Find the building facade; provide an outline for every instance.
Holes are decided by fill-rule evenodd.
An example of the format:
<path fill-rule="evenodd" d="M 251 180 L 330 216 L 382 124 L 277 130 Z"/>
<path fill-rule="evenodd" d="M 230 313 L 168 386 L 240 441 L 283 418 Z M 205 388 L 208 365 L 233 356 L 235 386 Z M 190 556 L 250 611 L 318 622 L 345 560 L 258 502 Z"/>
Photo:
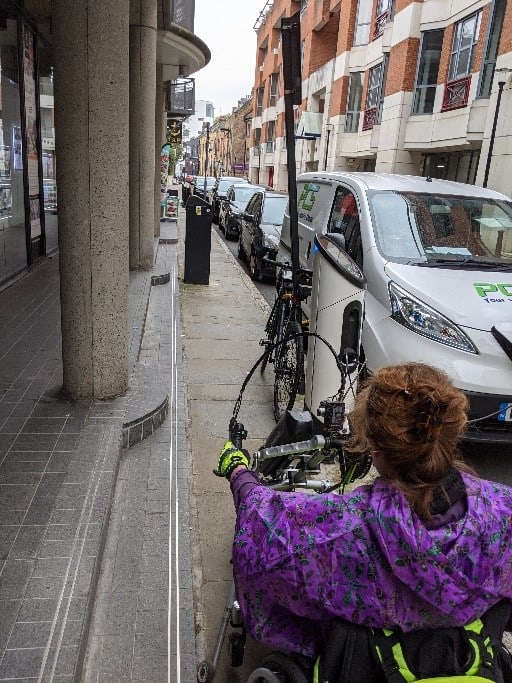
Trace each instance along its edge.
<path fill-rule="evenodd" d="M 59 258 L 64 391 L 74 398 L 110 398 L 128 390 L 128 304 L 130 271 L 151 271 L 154 263 L 154 244 L 160 228 L 160 149 L 166 139 L 166 85 L 200 70 L 210 59 L 209 47 L 194 34 L 194 1 L 174 0 L 162 3 L 153 0 L 82 0 L 72 3 L 53 3 L 49 0 L 1 0 L 0 11 L 0 288 L 8 285 L 58 249 Z"/>
<path fill-rule="evenodd" d="M 512 181 L 507 175 L 512 139 L 512 120 L 506 114 L 512 102 L 512 2 L 508 0 L 458 0 L 450 3 L 439 0 L 277 0 L 266 4 L 257 24 L 257 48 L 249 179 L 286 190 L 287 176 L 282 81 L 281 18 L 301 12 L 302 104 L 295 110 L 297 172 L 321 170 L 346 171 L 370 170 L 440 177 L 484 185 L 512 195 Z"/>

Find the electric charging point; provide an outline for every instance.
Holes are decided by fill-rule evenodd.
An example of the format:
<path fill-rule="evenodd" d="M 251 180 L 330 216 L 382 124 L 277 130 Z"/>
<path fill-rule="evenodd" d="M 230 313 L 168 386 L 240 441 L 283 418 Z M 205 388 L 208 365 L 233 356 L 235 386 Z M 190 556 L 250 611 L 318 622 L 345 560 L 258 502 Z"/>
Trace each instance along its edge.
<path fill-rule="evenodd" d="M 211 243 L 212 205 L 196 195 L 192 195 L 188 199 L 185 207 L 186 214 L 185 254 L 184 265 L 184 283 L 209 285 Z"/>

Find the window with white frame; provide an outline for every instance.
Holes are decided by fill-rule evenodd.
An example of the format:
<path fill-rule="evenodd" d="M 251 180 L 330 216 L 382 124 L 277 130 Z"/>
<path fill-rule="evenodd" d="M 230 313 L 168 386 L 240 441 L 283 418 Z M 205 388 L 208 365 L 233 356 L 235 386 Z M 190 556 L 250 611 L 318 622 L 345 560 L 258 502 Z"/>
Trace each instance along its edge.
<path fill-rule="evenodd" d="M 254 147 L 253 152 L 255 156 L 259 156 L 260 154 L 261 136 L 261 128 L 255 128 L 254 131 Z"/>
<path fill-rule="evenodd" d="M 435 30 L 426 31 L 421 34 L 420 56 L 417 70 L 414 94 L 413 113 L 418 114 L 432 113 L 434 105 L 443 40 L 444 32 L 443 28 Z"/>
<path fill-rule="evenodd" d="M 269 94 L 269 106 L 276 106 L 278 99 L 278 93 L 279 73 L 273 73 L 270 75 Z"/>
<path fill-rule="evenodd" d="M 470 74 L 476 45 L 478 40 L 481 18 L 481 12 L 478 12 L 456 23 L 455 27 L 453 43 L 448 77 L 450 81 L 461 78 Z"/>
<path fill-rule="evenodd" d="M 384 83 L 385 79 L 388 55 L 384 54 L 383 61 L 370 69 L 367 95 L 365 113 L 363 124 L 363 130 L 368 130 L 380 122 L 384 93 Z"/>
<path fill-rule="evenodd" d="M 373 0 L 359 0 L 357 10 L 354 35 L 354 45 L 363 45 L 368 44 L 369 40 L 373 4 Z"/>
<path fill-rule="evenodd" d="M 479 97 L 486 98 L 490 96 L 496 63 L 499 43 L 503 26 L 504 16 L 507 2 L 504 0 L 494 0 L 492 8 L 491 20 L 488 34 L 485 55 L 483 65 L 481 72 L 478 95 Z"/>
<path fill-rule="evenodd" d="M 263 109 L 263 101 L 264 89 L 265 88 L 261 87 L 257 89 L 256 98 L 256 116 L 261 116 Z"/>
<path fill-rule="evenodd" d="M 366 104 L 367 109 L 374 107 L 380 109 L 382 102 L 383 87 L 386 64 L 386 59 L 384 58 L 382 62 L 371 68 L 369 74 L 369 80 Z"/>
<path fill-rule="evenodd" d="M 266 152 L 270 152 L 274 151 L 275 143 L 275 121 L 267 121 L 267 131 Z"/>
<path fill-rule="evenodd" d="M 348 92 L 346 113 L 345 120 L 345 132 L 358 132 L 362 98 L 363 72 L 352 72 L 349 76 L 349 88 Z"/>

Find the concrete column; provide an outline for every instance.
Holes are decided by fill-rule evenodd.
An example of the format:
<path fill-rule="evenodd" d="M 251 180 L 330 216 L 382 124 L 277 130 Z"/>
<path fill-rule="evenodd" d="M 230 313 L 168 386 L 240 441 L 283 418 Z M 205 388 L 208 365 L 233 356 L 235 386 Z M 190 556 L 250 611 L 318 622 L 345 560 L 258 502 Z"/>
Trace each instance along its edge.
<path fill-rule="evenodd" d="M 157 0 L 130 0 L 130 63 L 129 158 L 130 173 L 129 184 L 130 231 L 129 250 L 130 270 L 151 270 L 153 266 L 154 224 L 155 132 L 156 70 Z"/>
<path fill-rule="evenodd" d="M 160 236 L 160 230 L 161 171 L 160 166 L 161 146 L 165 144 L 166 120 L 164 105 L 165 100 L 164 95 L 163 72 L 163 68 L 162 64 L 156 64 L 156 95 L 155 118 L 155 219 L 155 236 Z"/>
<path fill-rule="evenodd" d="M 125 0 L 77 0 L 72 3 L 54 2 L 52 21 L 54 38 L 57 179 L 59 191 L 59 235 L 64 389 L 75 398 L 107 398 L 123 393 L 128 387 L 128 113 L 128 38 L 129 16 Z"/>

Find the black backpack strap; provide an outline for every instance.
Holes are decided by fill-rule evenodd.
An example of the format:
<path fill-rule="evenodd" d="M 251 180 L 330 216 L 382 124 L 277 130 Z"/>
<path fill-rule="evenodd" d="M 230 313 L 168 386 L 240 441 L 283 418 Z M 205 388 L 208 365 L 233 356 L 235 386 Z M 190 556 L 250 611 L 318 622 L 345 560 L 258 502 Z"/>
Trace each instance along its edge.
<path fill-rule="evenodd" d="M 400 670 L 399 662 L 404 659 L 398 633 L 394 631 L 379 629 L 372 629 L 372 635 L 376 653 L 387 679 L 388 683 L 407 683 L 407 680 Z"/>

